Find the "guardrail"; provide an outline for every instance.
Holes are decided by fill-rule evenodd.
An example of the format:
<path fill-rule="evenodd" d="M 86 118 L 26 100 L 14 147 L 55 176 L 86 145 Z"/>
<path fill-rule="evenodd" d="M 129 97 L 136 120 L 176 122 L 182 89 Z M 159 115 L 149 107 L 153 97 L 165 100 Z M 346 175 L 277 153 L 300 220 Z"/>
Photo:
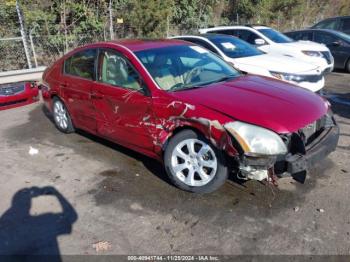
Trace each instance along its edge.
<path fill-rule="evenodd" d="M 47 67 L 38 67 L 36 68 L 19 70 L 0 72 L 0 84 L 14 83 L 18 82 L 29 81 L 37 81 L 41 80 L 42 76 L 43 73 L 46 68 Z"/>

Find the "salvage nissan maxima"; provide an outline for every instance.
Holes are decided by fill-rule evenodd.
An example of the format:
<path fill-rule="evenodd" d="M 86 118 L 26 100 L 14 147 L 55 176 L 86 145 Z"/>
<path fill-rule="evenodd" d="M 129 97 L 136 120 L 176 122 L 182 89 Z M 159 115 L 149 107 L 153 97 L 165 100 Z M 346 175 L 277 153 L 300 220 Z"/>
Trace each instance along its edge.
<path fill-rule="evenodd" d="M 43 76 L 42 94 L 48 108 L 52 113 L 55 125 L 62 132 L 69 133 L 79 128 L 115 142 L 163 162 L 170 180 L 181 189 L 198 193 L 212 192 L 223 184 L 233 169 L 243 179 L 268 180 L 275 176 L 292 175 L 306 170 L 320 161 L 336 148 L 339 132 L 328 102 L 314 93 L 278 80 L 254 75 L 241 75 L 228 64 L 204 48 L 180 40 L 123 40 L 116 42 L 108 42 L 92 44 L 77 49 L 67 54 L 46 70 Z"/>

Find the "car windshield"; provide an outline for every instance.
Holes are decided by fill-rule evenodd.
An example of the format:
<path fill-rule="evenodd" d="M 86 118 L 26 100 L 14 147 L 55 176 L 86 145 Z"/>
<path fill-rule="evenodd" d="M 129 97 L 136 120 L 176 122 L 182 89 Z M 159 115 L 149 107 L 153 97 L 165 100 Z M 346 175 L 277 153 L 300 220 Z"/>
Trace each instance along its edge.
<path fill-rule="evenodd" d="M 294 40 L 283 34 L 273 29 L 269 28 L 265 28 L 263 29 L 258 29 L 258 31 L 274 42 L 277 43 L 289 43 L 294 42 Z"/>
<path fill-rule="evenodd" d="M 335 31 L 334 33 L 345 41 L 349 43 L 350 43 L 350 35 L 344 33 L 339 31 Z"/>
<path fill-rule="evenodd" d="M 208 39 L 212 42 L 226 55 L 231 58 L 238 58 L 254 56 L 265 54 L 263 52 L 246 42 L 237 38 L 233 37 L 223 37 L 219 36 L 221 37 L 216 37 L 210 38 Z"/>
<path fill-rule="evenodd" d="M 175 91 L 201 87 L 217 82 L 229 80 L 240 75 L 240 73 L 234 69 L 228 64 L 208 50 L 198 46 L 179 45 L 173 46 L 146 50 L 135 52 L 136 55 L 141 61 L 161 89 L 168 91 Z"/>

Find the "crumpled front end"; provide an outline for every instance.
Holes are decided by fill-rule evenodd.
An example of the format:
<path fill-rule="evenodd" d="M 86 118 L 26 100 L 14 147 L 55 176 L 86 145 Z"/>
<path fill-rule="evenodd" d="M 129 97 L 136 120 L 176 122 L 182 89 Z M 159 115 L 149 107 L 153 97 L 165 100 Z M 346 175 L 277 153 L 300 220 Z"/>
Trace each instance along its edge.
<path fill-rule="evenodd" d="M 330 110 L 328 113 L 317 120 L 301 129 L 297 132 L 284 136 L 285 141 L 289 149 L 289 153 L 282 159 L 278 159 L 275 166 L 275 171 L 278 176 L 282 177 L 291 175 L 298 180 L 303 181 L 304 176 L 302 172 L 315 166 L 337 148 L 339 137 L 339 128 Z M 297 177 L 301 175 L 301 179 Z"/>
<path fill-rule="evenodd" d="M 291 176 L 300 182 L 304 182 L 306 171 L 315 166 L 335 150 L 339 139 L 339 128 L 330 110 L 326 115 L 293 133 L 280 135 L 281 139 L 286 146 L 287 152 L 283 154 L 264 154 L 253 154 L 249 152 L 245 152 L 242 147 L 239 159 L 239 165 L 240 175 L 242 178 L 258 180 L 270 179 L 271 176 L 283 177 L 287 176 Z"/>

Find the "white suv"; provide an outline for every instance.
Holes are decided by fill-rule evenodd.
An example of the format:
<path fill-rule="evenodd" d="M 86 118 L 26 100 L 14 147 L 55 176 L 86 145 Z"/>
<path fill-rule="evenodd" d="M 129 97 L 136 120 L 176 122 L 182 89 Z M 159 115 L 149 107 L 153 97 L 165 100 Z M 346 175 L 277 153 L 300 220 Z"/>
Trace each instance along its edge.
<path fill-rule="evenodd" d="M 199 36 L 191 35 L 171 37 L 174 39 L 178 39 L 190 42 L 203 47 L 211 51 L 219 56 L 239 70 L 246 73 L 272 77 L 294 84 L 314 92 L 320 91 L 324 86 L 324 77 L 321 71 L 318 67 L 312 64 L 293 58 L 285 56 L 273 54 L 267 54 L 242 40 L 232 36 L 216 34 L 203 34 Z"/>
<path fill-rule="evenodd" d="M 261 50 L 267 53 L 283 55 L 296 58 L 313 64 L 319 66 L 321 70 L 327 73 L 332 71 L 334 66 L 334 60 L 328 48 L 324 45 L 308 41 L 296 41 L 277 31 L 269 27 L 263 26 L 224 26 L 220 27 L 216 27 L 198 30 L 201 34 L 208 33 L 217 33 L 231 35 L 238 37 L 247 42 L 256 46 Z"/>

